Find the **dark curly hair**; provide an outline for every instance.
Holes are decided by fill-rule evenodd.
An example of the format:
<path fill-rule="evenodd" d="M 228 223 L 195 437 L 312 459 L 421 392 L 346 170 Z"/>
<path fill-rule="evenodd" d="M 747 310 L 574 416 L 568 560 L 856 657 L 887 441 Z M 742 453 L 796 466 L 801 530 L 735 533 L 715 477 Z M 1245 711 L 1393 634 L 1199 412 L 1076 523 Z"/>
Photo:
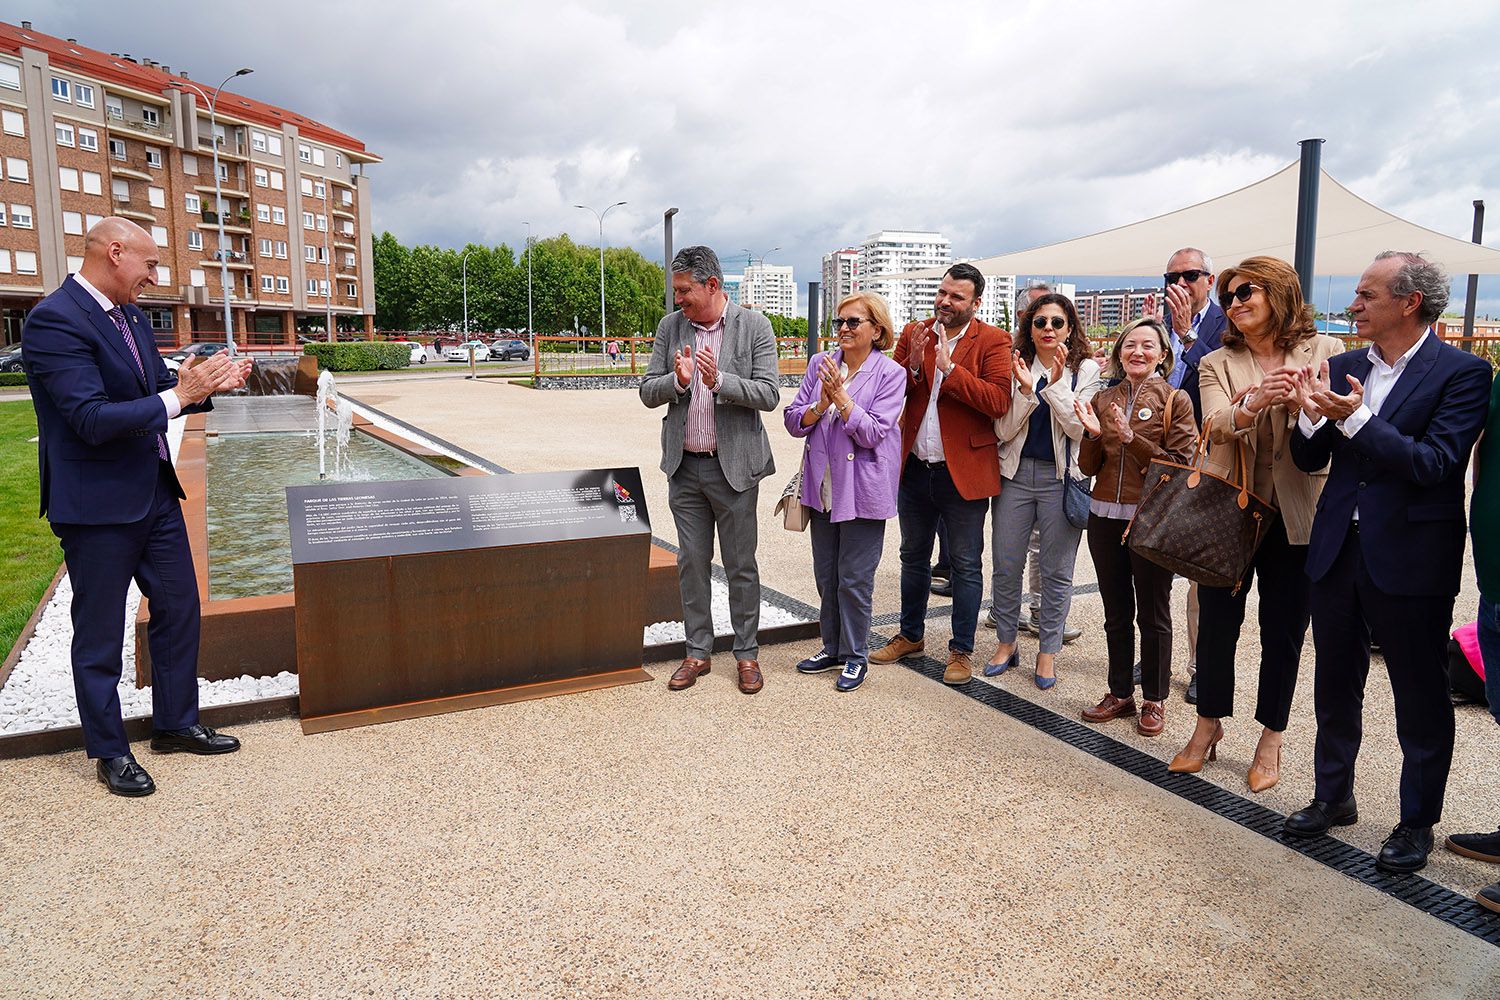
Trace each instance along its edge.
<path fill-rule="evenodd" d="M 1028 365 L 1036 358 L 1036 349 L 1032 336 L 1032 321 L 1043 305 L 1055 305 L 1062 309 L 1068 324 L 1066 342 L 1067 349 L 1065 366 L 1076 374 L 1082 362 L 1090 356 L 1091 349 L 1073 303 L 1069 297 L 1060 293 L 1052 292 L 1040 296 L 1022 312 L 1014 338 L 1015 347 Z"/>
<path fill-rule="evenodd" d="M 1270 309 L 1270 326 L 1275 346 L 1283 350 L 1289 350 L 1317 333 L 1312 306 L 1304 303 L 1299 278 L 1294 268 L 1283 260 L 1269 256 L 1252 256 L 1223 271 L 1216 281 L 1217 288 L 1222 294 L 1235 279 L 1243 279 L 1260 287 Z M 1246 347 L 1246 337 L 1228 317 L 1226 309 L 1226 327 L 1222 335 L 1222 344 L 1235 350 Z"/>

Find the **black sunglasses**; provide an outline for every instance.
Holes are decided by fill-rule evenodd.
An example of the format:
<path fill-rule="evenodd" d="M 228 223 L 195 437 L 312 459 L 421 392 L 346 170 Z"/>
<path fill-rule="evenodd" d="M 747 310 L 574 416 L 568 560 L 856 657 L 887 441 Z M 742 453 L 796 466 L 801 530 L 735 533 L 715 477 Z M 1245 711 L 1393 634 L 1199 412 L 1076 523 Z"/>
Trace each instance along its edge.
<path fill-rule="evenodd" d="M 1261 287 L 1250 282 L 1245 282 L 1232 290 L 1221 292 L 1219 296 L 1220 307 L 1227 309 L 1232 301 L 1237 300 L 1242 303 L 1247 302 L 1252 295 L 1254 290 Z"/>
<path fill-rule="evenodd" d="M 1211 275 L 1211 271 L 1200 269 L 1191 269 L 1189 270 L 1165 272 L 1164 277 L 1166 285 L 1175 285 L 1180 279 L 1184 279 L 1189 283 L 1193 283 L 1204 277 Z"/>
<path fill-rule="evenodd" d="M 1067 327 L 1068 323 L 1064 317 L 1054 316 L 1050 318 L 1050 325 L 1053 330 L 1061 330 Z M 1038 316 L 1033 319 L 1032 324 L 1033 328 L 1039 330 L 1045 330 L 1049 325 L 1049 317 Z"/>
<path fill-rule="evenodd" d="M 871 322 L 867 318 L 859 317 L 849 317 L 845 318 L 835 318 L 832 322 L 832 326 L 835 331 L 845 328 L 851 331 L 856 330 L 863 322 Z"/>

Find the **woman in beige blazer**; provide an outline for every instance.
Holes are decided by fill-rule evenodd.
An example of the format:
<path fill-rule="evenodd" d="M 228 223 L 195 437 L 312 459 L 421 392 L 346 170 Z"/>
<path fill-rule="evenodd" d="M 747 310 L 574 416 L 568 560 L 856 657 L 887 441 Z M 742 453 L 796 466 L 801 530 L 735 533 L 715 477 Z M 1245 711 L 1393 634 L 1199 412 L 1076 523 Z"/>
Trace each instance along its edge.
<path fill-rule="evenodd" d="M 1236 650 L 1250 581 L 1258 579 L 1260 659 L 1256 720 L 1264 727 L 1246 780 L 1252 791 L 1265 791 L 1279 780 L 1282 735 L 1287 725 L 1303 644 L 1310 619 L 1306 553 L 1315 509 L 1326 478 L 1326 470 L 1310 475 L 1296 468 L 1286 438 L 1297 431 L 1296 391 L 1298 375 L 1344 349 L 1340 339 L 1318 334 L 1293 267 L 1278 258 L 1257 255 L 1223 271 L 1216 282 L 1228 322 L 1221 347 L 1205 356 L 1200 363 L 1200 390 L 1210 448 L 1206 468 L 1237 481 L 1241 455 L 1252 493 L 1280 508 L 1239 589 L 1199 586 L 1198 721 L 1190 741 L 1168 766 L 1171 771 L 1195 773 L 1214 756 L 1224 731 L 1221 719 L 1232 714 Z"/>

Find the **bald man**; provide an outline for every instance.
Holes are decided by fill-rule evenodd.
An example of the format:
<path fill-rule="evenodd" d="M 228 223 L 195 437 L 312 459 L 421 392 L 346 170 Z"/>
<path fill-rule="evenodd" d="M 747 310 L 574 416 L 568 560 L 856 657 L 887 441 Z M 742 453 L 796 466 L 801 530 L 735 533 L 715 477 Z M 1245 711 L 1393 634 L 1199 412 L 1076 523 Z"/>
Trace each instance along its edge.
<path fill-rule="evenodd" d="M 198 587 L 179 501 L 184 497 L 165 443 L 168 421 L 181 413 L 210 410 L 212 393 L 243 386 L 250 364 L 222 353 L 172 375 L 160 359 L 145 314 L 134 304 L 142 289 L 155 284 L 159 251 L 150 235 L 131 221 L 108 217 L 88 231 L 83 267 L 30 312 L 23 329 L 22 357 L 39 426 L 40 509 L 60 541 L 72 587 L 72 667 L 87 756 L 95 760 L 98 779 L 116 795 L 145 796 L 156 790 L 153 780 L 131 755 L 116 690 L 121 677 L 126 595 L 132 578 L 150 601 L 153 711 L 153 751 L 226 754 L 239 748 L 239 742 L 198 722 L 197 662 L 200 618 Z"/>

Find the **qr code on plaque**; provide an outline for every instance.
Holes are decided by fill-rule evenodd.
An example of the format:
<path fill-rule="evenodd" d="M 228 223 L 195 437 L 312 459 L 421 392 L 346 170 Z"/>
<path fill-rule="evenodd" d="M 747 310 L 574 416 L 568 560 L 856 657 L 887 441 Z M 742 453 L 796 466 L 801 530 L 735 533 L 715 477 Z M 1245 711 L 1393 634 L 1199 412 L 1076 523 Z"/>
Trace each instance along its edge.
<path fill-rule="evenodd" d="M 628 523 L 637 521 L 637 511 L 635 505 L 627 505 L 618 508 L 620 520 Z"/>

